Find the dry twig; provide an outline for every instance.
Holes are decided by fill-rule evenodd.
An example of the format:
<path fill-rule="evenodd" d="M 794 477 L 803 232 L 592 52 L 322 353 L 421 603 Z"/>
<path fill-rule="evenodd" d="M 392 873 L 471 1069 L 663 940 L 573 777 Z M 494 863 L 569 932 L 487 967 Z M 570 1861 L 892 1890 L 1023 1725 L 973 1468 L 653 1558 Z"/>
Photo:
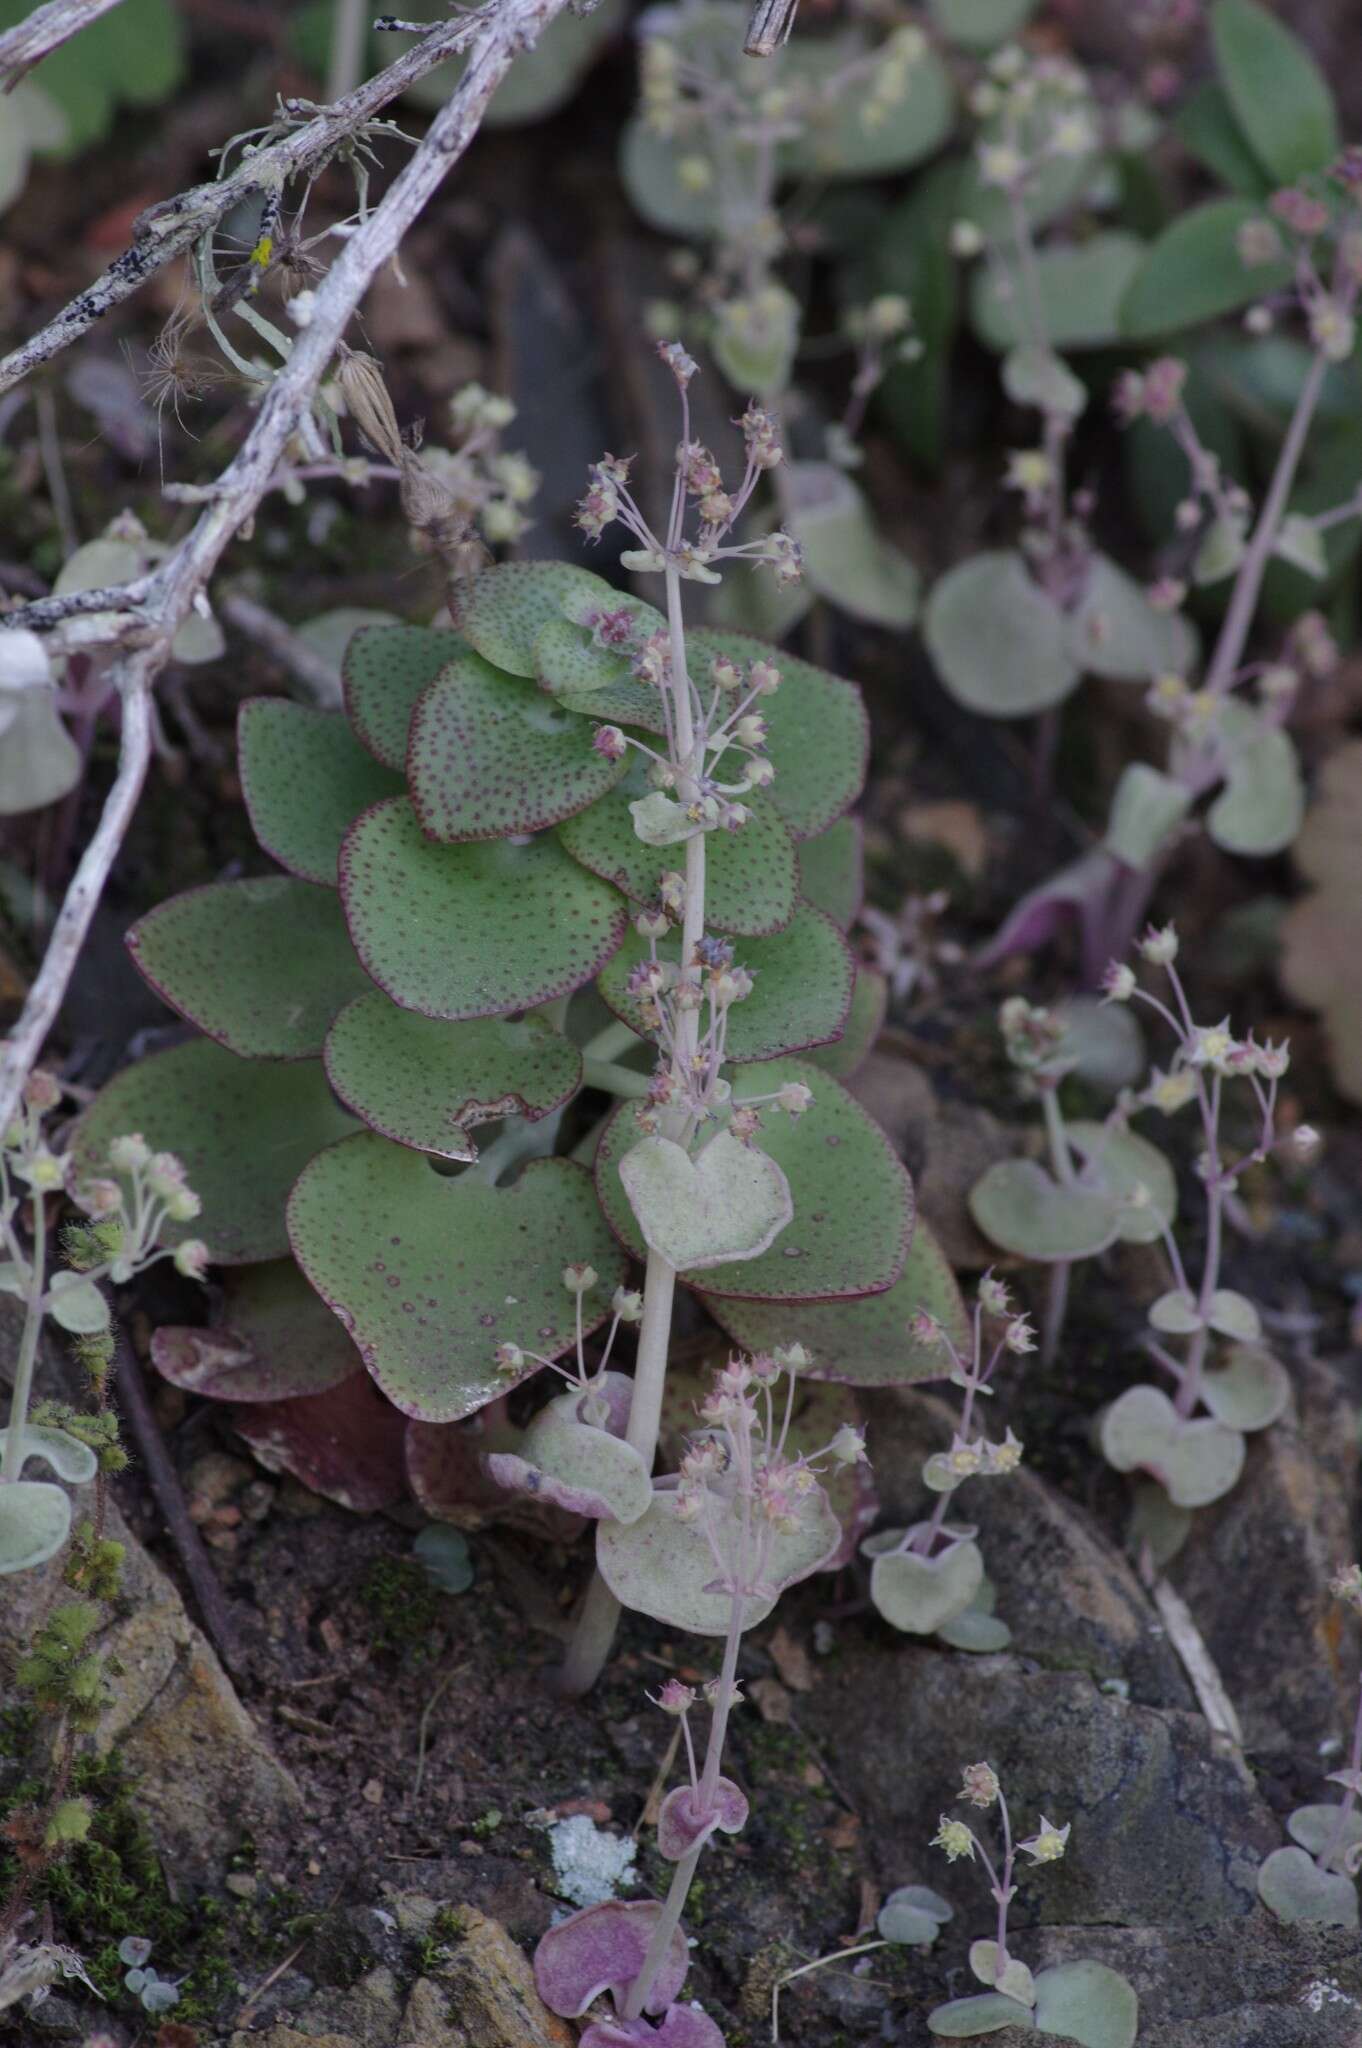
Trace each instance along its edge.
<path fill-rule="evenodd" d="M 6 92 L 46 56 L 69 40 L 92 21 L 119 4 L 119 0 L 48 0 L 25 19 L 0 35 L 0 79 Z"/>

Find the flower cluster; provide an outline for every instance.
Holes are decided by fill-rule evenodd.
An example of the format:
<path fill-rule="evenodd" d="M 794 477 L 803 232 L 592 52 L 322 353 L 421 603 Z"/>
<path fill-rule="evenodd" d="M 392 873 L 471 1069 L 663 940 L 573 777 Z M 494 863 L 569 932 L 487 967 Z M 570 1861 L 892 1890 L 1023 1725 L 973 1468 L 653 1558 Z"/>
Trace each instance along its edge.
<path fill-rule="evenodd" d="M 942 1350 L 950 1360 L 949 1382 L 965 1391 L 961 1417 L 948 1450 L 932 1455 L 922 1467 L 926 1486 L 941 1496 L 931 1522 L 915 1534 L 910 1548 L 929 1558 L 943 1537 L 947 1499 L 967 1478 L 1013 1473 L 1021 1463 L 1023 1447 L 1010 1427 L 996 1443 L 975 1425 L 977 1401 L 994 1394 L 993 1377 L 1005 1355 L 1024 1356 L 1035 1350 L 1035 1336 L 1028 1316 L 1016 1312 L 1007 1288 L 990 1270 L 979 1283 L 968 1351 L 961 1351 L 939 1319 L 922 1309 L 909 1326 L 916 1342 Z"/>

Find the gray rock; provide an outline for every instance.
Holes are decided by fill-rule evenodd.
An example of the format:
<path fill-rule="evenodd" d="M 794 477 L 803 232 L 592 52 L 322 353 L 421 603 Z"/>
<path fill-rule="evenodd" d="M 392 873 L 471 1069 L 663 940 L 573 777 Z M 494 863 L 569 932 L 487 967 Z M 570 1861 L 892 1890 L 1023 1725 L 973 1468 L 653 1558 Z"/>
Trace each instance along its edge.
<path fill-rule="evenodd" d="M 1238 1920 L 1255 1909 L 1255 1875 L 1262 1857 L 1281 1842 L 1281 1828 L 1257 1794 L 1239 1752 L 1194 1713 L 1146 1708 L 1102 1692 L 1084 1675 L 1038 1671 L 1011 1655 L 978 1658 L 908 1641 L 887 1661 L 883 1644 L 847 1649 L 802 1706 L 802 1719 L 866 1827 L 877 1876 L 884 1890 L 908 1881 L 929 1881 L 956 1904 L 962 1918 L 989 1910 L 977 1870 L 927 1847 L 943 1810 L 952 1806 L 964 1764 L 986 1759 L 1000 1772 L 1018 1829 L 1031 1833 L 1040 1812 L 1073 1830 L 1064 1860 L 1023 1873 L 1014 1924 L 1058 1923 L 1201 1926 Z"/>
<path fill-rule="evenodd" d="M 1198 1513 L 1189 1540 L 1168 1576 L 1186 1600 L 1239 1714 L 1248 1750 L 1267 1755 L 1317 1756 L 1322 1741 L 1347 1735 L 1355 1706 L 1360 1637 L 1355 1621 L 1327 1591 L 1330 1575 L 1356 1555 L 1353 1521 L 1357 1484 L 1357 1416 L 1337 1378 L 1325 1364 L 1294 1368 L 1298 1413 L 1251 1437 L 1243 1477 L 1228 1499 Z"/>
<path fill-rule="evenodd" d="M 1015 1651 L 1053 1670 L 1081 1670 L 1098 1680 L 1126 1685 L 1132 1699 L 1152 1705 L 1189 1708 L 1195 1704 L 1188 1682 L 1129 1563 L 1085 1513 L 1024 1464 L 1008 1477 L 970 1481 L 958 1495 L 960 1518 L 978 1524 L 987 1571 L 998 1590 L 997 1612 L 1013 1631 Z M 889 1521 L 907 1522 L 934 1503 L 919 1479 L 924 1458 L 948 1445 L 958 1409 L 936 1395 L 899 1390 L 862 1394 L 876 1484 Z"/>

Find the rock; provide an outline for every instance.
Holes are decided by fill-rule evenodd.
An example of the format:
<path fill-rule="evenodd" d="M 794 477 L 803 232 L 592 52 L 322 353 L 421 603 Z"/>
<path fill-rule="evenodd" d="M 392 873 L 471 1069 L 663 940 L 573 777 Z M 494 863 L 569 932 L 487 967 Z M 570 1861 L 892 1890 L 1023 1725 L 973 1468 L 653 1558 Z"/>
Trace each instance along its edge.
<path fill-rule="evenodd" d="M 241 1831 L 272 1831 L 301 1808 L 301 1793 L 238 1698 L 210 1645 L 189 1617 L 174 1585 L 127 1528 L 111 1501 L 107 1521 L 107 1535 L 125 1545 L 124 1592 L 116 1613 L 97 1641 L 102 1652 L 121 1666 L 110 1709 L 102 1720 L 94 1742 L 101 1755 L 115 1749 L 138 1780 L 138 1807 L 158 1847 L 185 1886 L 214 1884 Z M 0 1613 L 0 1671 L 8 1672 L 42 1618 L 64 1593 L 60 1557 L 37 1571 L 7 1582 L 7 1601 Z"/>
<path fill-rule="evenodd" d="M 502 1925 L 471 1906 L 459 1908 L 460 1930 L 434 1966 L 432 1976 L 417 1979 L 404 2013 L 398 2048 L 572 2048 L 574 2030 L 547 2010 L 536 1992 L 531 1962 Z"/>
<path fill-rule="evenodd" d="M 1317 1762 L 1321 1742 L 1345 1736 L 1351 1724 L 1359 1661 L 1358 1626 L 1328 1591 L 1329 1576 L 1356 1555 L 1353 1521 L 1357 1483 L 1357 1416 L 1334 1372 L 1315 1361 L 1294 1372 L 1298 1411 L 1251 1437 L 1243 1476 L 1231 1496 L 1196 1515 L 1192 1535 L 1168 1572 L 1193 1614 L 1242 1722 L 1247 1749 L 1265 1755 L 1292 1753 Z"/>
<path fill-rule="evenodd" d="M 227 2048 L 364 2048 L 353 2035 L 333 2032 L 317 2033 L 303 2032 L 290 2025 L 277 2024 L 263 2031 L 236 2031 L 229 2037 Z"/>
<path fill-rule="evenodd" d="M 913 1175 L 919 1210 L 936 1235 L 949 1262 L 956 1268 L 982 1267 L 997 1261 L 997 1249 L 981 1236 L 970 1215 L 966 1201 L 971 1188 L 991 1165 L 1012 1155 L 1014 1146 L 1000 1122 L 985 1110 L 959 1102 L 939 1100 L 927 1074 L 902 1055 L 880 1050 L 872 1053 L 847 1085 L 884 1130 Z"/>
<path fill-rule="evenodd" d="M 997 1613 L 1014 1632 L 1013 1650 L 1055 1670 L 1083 1670 L 1097 1680 L 1123 1683 L 1133 1699 L 1150 1705 L 1190 1708 L 1195 1704 L 1188 1682 L 1129 1563 L 1084 1512 L 1024 1464 L 1007 1477 L 971 1481 L 959 1495 L 963 1519 L 978 1524 L 987 1573 L 997 1588 Z M 932 1504 L 919 1476 L 924 1459 L 948 1445 L 959 1406 L 924 1392 L 893 1389 L 861 1394 L 874 1472 L 887 1523 L 908 1523 Z"/>
<path fill-rule="evenodd" d="M 882 1642 L 845 1649 L 801 1709 L 801 1724 L 821 1747 L 831 1773 L 861 1817 L 883 1891 L 910 1881 L 929 1882 L 972 1918 L 979 1872 L 950 1866 L 927 1844 L 959 1788 L 962 1766 L 987 1759 L 1000 1773 L 1017 1826 L 1030 1833 L 1040 1812 L 1074 1827 L 1064 1860 L 1023 1874 L 1013 1916 L 1018 1927 L 1044 1922 L 1201 1926 L 1235 1921 L 1255 1910 L 1257 1865 L 1282 1840 L 1280 1826 L 1259 1797 L 1238 1750 L 1194 1713 L 1143 1707 L 1098 1690 L 1085 1675 L 1032 1670 L 1013 1655 L 975 1657 L 906 1640 L 891 1664 Z"/>

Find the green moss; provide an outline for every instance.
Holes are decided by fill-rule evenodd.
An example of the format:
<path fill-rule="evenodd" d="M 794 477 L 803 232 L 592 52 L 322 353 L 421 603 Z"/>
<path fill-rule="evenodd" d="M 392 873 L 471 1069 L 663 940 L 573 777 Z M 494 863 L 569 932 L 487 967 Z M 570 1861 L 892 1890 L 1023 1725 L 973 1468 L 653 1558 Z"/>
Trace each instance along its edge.
<path fill-rule="evenodd" d="M 383 1556 L 371 1562 L 358 1584 L 357 1596 L 370 1620 L 374 1647 L 405 1653 L 429 1654 L 429 1640 L 438 1623 L 444 1597 L 420 1566 L 405 1557 Z"/>

